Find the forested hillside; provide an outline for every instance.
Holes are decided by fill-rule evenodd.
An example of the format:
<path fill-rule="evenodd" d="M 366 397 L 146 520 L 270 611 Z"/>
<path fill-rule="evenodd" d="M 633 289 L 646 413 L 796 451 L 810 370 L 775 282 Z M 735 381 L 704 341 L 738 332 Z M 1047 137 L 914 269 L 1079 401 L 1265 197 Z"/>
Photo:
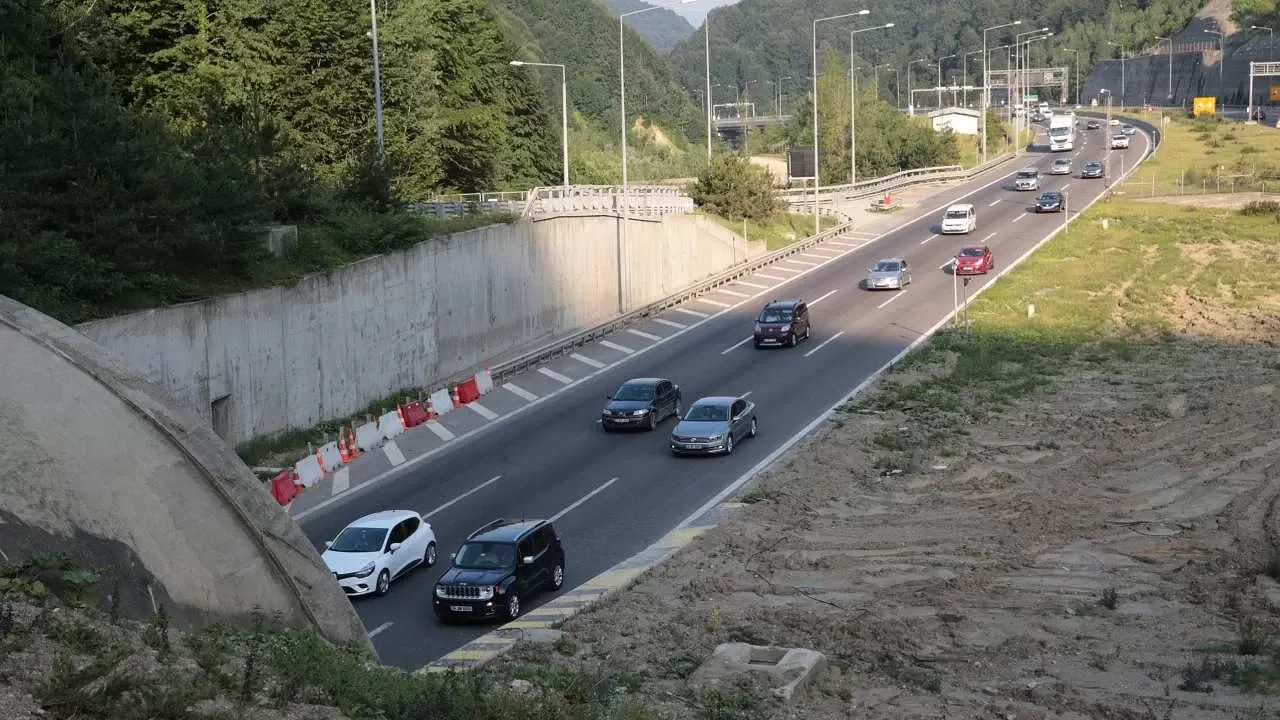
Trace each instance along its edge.
<path fill-rule="evenodd" d="M 687 20 L 676 13 L 664 8 L 650 11 L 627 18 L 627 23 L 660 53 L 667 54 L 680 43 L 694 33 L 694 28 Z M 653 6 L 641 0 L 603 0 L 611 13 L 616 17 L 623 13 L 639 11 Z"/>
<path fill-rule="evenodd" d="M 1280 23 L 1280 8 L 1275 0 L 1233 0 L 1232 7 L 1231 19 L 1240 26 L 1247 28 L 1253 25 L 1274 28 Z"/>
<path fill-rule="evenodd" d="M 385 133 L 385 158 L 377 153 L 369 5 L 321 0 L 210 0 L 195 2 L 82 3 L 69 0 L 0 0 L 0 291 L 70 322 L 274 282 L 373 253 L 402 247 L 438 229 L 429 221 L 389 211 L 437 192 L 517 190 L 560 182 L 559 76 L 508 64 L 514 58 L 567 63 L 574 116 L 574 181 L 617 182 L 617 21 L 595 0 L 379 0 L 378 32 Z M 631 32 L 628 50 L 628 116 L 654 121 L 665 133 L 637 132 L 632 177 L 686 175 L 690 154 L 682 152 L 684 129 L 701 136 L 698 110 L 677 88 L 662 57 Z M 286 263 L 265 255 L 261 229 L 270 224 L 297 224 L 302 252 Z"/>
<path fill-rule="evenodd" d="M 1204 0 L 1012 0 L 977 0 L 965 3 L 946 0 L 914 0 L 853 6 L 845 0 L 743 0 L 736 5 L 711 12 L 711 48 L 712 82 L 743 87 L 750 81 L 759 81 L 755 87 L 769 88 L 769 82 L 787 76 L 800 79 L 786 82 L 788 102 L 803 102 L 803 79 L 810 76 L 813 19 L 853 12 L 866 6 L 873 12 L 868 16 L 819 24 L 819 47 L 833 48 L 847 59 L 851 29 L 894 22 L 895 28 L 856 35 L 857 64 L 867 68 L 884 63 L 901 70 L 903 104 L 906 100 L 906 65 L 910 60 L 926 59 L 912 67 L 916 87 L 935 85 L 937 58 L 970 52 L 968 67 L 971 80 L 981 77 L 982 29 L 1022 19 L 1018 32 L 1047 26 L 1058 34 L 1049 41 L 1034 44 L 1035 63 L 1070 67 L 1074 84 L 1076 55 L 1066 49 L 1080 50 L 1080 77 L 1082 82 L 1093 59 L 1119 57 L 1119 49 L 1106 43 L 1113 42 L 1139 52 L 1155 45 L 1154 37 L 1179 31 L 1204 4 Z M 699 35 L 685 41 L 668 56 L 680 82 L 687 86 L 704 75 L 703 39 Z M 881 72 L 880 97 L 894 101 L 894 74 Z M 1011 28 L 987 33 L 991 48 L 1011 42 Z M 963 66 L 961 56 L 944 61 L 944 77 L 949 81 Z M 1004 67 L 1003 52 L 991 67 Z M 1239 0 L 1249 2 L 1274 4 L 1273 0 Z"/>

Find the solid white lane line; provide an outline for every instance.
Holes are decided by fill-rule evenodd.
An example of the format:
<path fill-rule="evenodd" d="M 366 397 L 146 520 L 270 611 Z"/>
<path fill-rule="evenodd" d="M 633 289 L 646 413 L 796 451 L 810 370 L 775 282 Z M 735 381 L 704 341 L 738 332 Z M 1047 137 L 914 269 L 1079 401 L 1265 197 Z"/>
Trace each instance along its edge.
<path fill-rule="evenodd" d="M 840 331 L 835 334 L 805 354 L 804 357 L 809 357 L 822 349 L 827 345 L 835 340 L 844 334 L 844 331 Z"/>
<path fill-rule="evenodd" d="M 793 268 L 788 268 L 774 265 L 776 266 L 771 266 L 771 270 L 780 272 L 795 273 L 800 273 L 803 271 Z"/>
<path fill-rule="evenodd" d="M 884 302 L 878 305 L 878 309 L 882 309 L 903 295 L 908 291 L 902 290 L 897 293 Z"/>
<path fill-rule="evenodd" d="M 713 300 L 706 298 L 696 298 L 696 301 L 706 304 L 722 308 L 730 308 L 734 306 L 730 303 L 726 303 L 719 301 Z"/>
<path fill-rule="evenodd" d="M 718 288 L 716 292 L 735 297 L 740 298 L 747 298 L 752 297 L 752 295 L 731 290 L 722 288 Z"/>
<path fill-rule="evenodd" d="M 938 236 L 939 235 L 936 234 L 932 235 L 920 242 L 921 245 L 925 244 L 934 239 L 938 237 Z"/>
<path fill-rule="evenodd" d="M 763 273 L 758 272 L 754 273 L 754 277 L 762 278 L 770 280 L 778 281 L 782 281 L 786 280 L 786 278 L 770 275 Z"/>
<path fill-rule="evenodd" d="M 635 351 L 629 347 L 606 340 L 602 340 L 599 344 L 604 347 L 629 355 L 633 354 Z"/>
<path fill-rule="evenodd" d="M 859 246 L 848 243 L 843 242 L 834 240 L 827 240 L 826 243 L 837 246 L 852 249 L 859 247 Z"/>
<path fill-rule="evenodd" d="M 569 356 L 571 358 L 596 369 L 601 369 L 607 367 L 607 364 L 582 355 L 578 353 L 574 353 Z"/>
<path fill-rule="evenodd" d="M 457 496 L 445 503 L 422 515 L 423 519 L 427 520 L 445 510 L 464 499 L 498 481 L 502 476 L 498 475 Z"/>
<path fill-rule="evenodd" d="M 335 471 L 332 486 L 331 495 L 336 495 L 344 492 L 350 488 L 350 467 L 345 466 Z"/>
<path fill-rule="evenodd" d="M 837 292 L 837 290 L 831 290 L 814 300 L 809 303 L 810 306 L 816 305 L 816 304 L 829 297 Z"/>
<path fill-rule="evenodd" d="M 994 237 L 995 237 L 997 233 L 996 232 L 992 232 L 985 237 L 984 237 L 982 241 L 981 242 L 985 244 L 986 243 Z"/>
<path fill-rule="evenodd" d="M 547 368 L 539 368 L 538 371 L 541 374 L 565 385 L 572 383 L 572 379 L 562 374 L 556 372 Z"/>
<path fill-rule="evenodd" d="M 741 280 L 736 280 L 735 284 L 741 285 L 758 289 L 767 289 L 771 286 L 753 283 Z"/>
<path fill-rule="evenodd" d="M 1070 186 L 1070 184 L 1069 183 L 1062 186 L 1061 191 L 1065 192 Z"/>
<path fill-rule="evenodd" d="M 722 351 L 721 355 L 727 354 L 749 342 L 753 340 L 754 336 L 750 336 L 736 343 L 732 346 Z"/>
<path fill-rule="evenodd" d="M 430 430 L 443 442 L 448 442 L 456 438 L 455 434 L 440 424 L 438 421 L 432 420 L 424 424 Z"/>
<path fill-rule="evenodd" d="M 1013 219 L 1012 222 L 1017 222 L 1026 217 L 1027 213 L 1024 212 Z"/>
<path fill-rule="evenodd" d="M 628 329 L 627 333 L 652 341 L 658 341 L 662 339 L 661 336 L 633 329 Z"/>
<path fill-rule="evenodd" d="M 495 419 L 500 415 L 477 402 L 474 401 L 465 405 L 487 420 L 493 420 Z"/>
<path fill-rule="evenodd" d="M 592 491 L 550 518 L 547 522 L 553 522 L 557 521 L 566 514 L 578 507 L 616 482 L 619 478 L 614 477 L 599 487 Z"/>
<path fill-rule="evenodd" d="M 1002 199 L 997 199 L 989 204 L 989 207 L 993 207 L 1000 203 Z"/>
<path fill-rule="evenodd" d="M 538 399 L 537 395 L 521 388 L 513 383 L 508 383 L 502 386 L 512 393 L 525 400 L 531 402 Z"/>
<path fill-rule="evenodd" d="M 386 622 L 371 631 L 369 631 L 368 636 L 371 639 L 375 637 L 382 632 L 392 627 L 393 623 L 391 622 Z"/>
<path fill-rule="evenodd" d="M 388 440 L 382 449 L 390 464 L 394 467 L 398 466 L 404 463 L 406 459 L 402 452 L 398 447 L 394 440 Z"/>
<path fill-rule="evenodd" d="M 668 320 L 661 318 L 652 318 L 653 322 L 677 329 L 683 329 L 687 328 L 687 325 L 674 321 Z"/>
<path fill-rule="evenodd" d="M 785 262 L 811 267 L 814 267 L 818 265 L 818 263 L 787 258 L 782 261 Z"/>
<path fill-rule="evenodd" d="M 689 309 L 677 307 L 678 308 L 673 308 L 673 311 L 701 318 L 705 318 L 709 316 L 705 313 Z"/>

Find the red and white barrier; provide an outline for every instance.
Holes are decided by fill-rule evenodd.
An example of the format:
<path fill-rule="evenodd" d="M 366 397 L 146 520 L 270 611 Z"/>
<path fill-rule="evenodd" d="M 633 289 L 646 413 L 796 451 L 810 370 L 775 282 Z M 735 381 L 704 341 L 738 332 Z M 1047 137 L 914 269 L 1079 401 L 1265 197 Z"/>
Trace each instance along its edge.
<path fill-rule="evenodd" d="M 332 472 L 342 467 L 346 464 L 342 459 L 338 444 L 335 440 L 322 446 L 318 450 L 318 456 L 325 472 Z"/>
<path fill-rule="evenodd" d="M 364 453 L 377 448 L 383 444 L 384 438 L 381 430 L 376 423 L 366 423 L 355 428 L 355 438 L 357 447 Z"/>
<path fill-rule="evenodd" d="M 405 429 L 402 423 L 399 411 L 393 410 L 382 415 L 378 420 L 378 424 L 382 439 L 390 439 L 398 436 L 404 433 Z"/>
<path fill-rule="evenodd" d="M 431 394 L 430 399 L 432 407 L 436 414 L 443 415 L 451 411 L 454 407 L 453 399 L 448 388 L 443 388 Z"/>
<path fill-rule="evenodd" d="M 316 455 L 313 453 L 308 455 L 294 464 L 295 479 L 297 484 L 305 488 L 310 488 L 322 479 L 324 476 L 321 466 L 317 459 Z"/>
<path fill-rule="evenodd" d="M 481 396 L 478 387 L 478 383 L 475 377 L 460 383 L 456 386 L 457 404 L 466 404 L 475 401 Z"/>
<path fill-rule="evenodd" d="M 270 485 L 272 494 L 281 506 L 288 506 L 301 491 L 296 479 L 295 471 L 291 469 L 286 469 L 272 478 Z"/>
<path fill-rule="evenodd" d="M 415 401 L 402 406 L 401 411 L 405 427 L 410 428 L 415 427 L 428 421 L 430 418 L 428 411 L 421 402 Z"/>
<path fill-rule="evenodd" d="M 482 371 L 475 373 L 474 379 L 479 395 L 486 395 L 494 389 L 494 382 L 490 370 L 486 368 Z"/>

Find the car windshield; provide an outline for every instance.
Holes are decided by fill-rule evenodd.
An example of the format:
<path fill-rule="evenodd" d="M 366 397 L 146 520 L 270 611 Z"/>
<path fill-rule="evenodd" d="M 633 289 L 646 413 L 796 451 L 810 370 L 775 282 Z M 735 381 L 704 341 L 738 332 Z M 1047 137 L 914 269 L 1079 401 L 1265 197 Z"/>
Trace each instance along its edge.
<path fill-rule="evenodd" d="M 507 569 L 515 566 L 516 554 L 514 546 L 509 543 L 489 542 L 478 541 L 464 543 L 454 557 L 453 566 L 457 568 L 479 570 L 496 570 Z"/>
<path fill-rule="evenodd" d="M 1054 165 L 1060 167 L 1069 165 L 1071 161 L 1061 159 L 1054 161 Z"/>
<path fill-rule="evenodd" d="M 613 397 L 614 400 L 623 401 L 648 401 L 654 399 L 654 386 L 646 383 L 627 383 L 620 387 Z"/>
<path fill-rule="evenodd" d="M 689 421 L 702 422 L 727 421 L 729 413 L 728 406 L 707 404 L 695 404 L 689 410 L 684 419 Z"/>
<path fill-rule="evenodd" d="M 360 553 L 380 552 L 388 532 L 387 528 L 374 528 L 351 526 L 343 530 L 328 548 L 331 552 Z"/>
<path fill-rule="evenodd" d="M 1060 196 L 1056 193 L 1046 193 L 1041 196 L 1041 201 L 1046 202 L 1056 202 L 1060 201 Z"/>
<path fill-rule="evenodd" d="M 967 218 L 968 214 L 967 210 L 948 210 L 945 216 L 946 219 L 963 219 Z"/>
<path fill-rule="evenodd" d="M 875 272 L 896 272 L 900 270 L 900 265 L 897 261 L 883 260 L 876 265 Z"/>
<path fill-rule="evenodd" d="M 1022 178 L 1035 178 L 1037 174 L 1035 170 L 1026 170 L 1018 172 L 1017 177 Z"/>
<path fill-rule="evenodd" d="M 793 318 L 793 311 L 786 309 L 766 309 L 760 317 L 759 322 L 764 323 L 781 323 L 790 322 Z"/>
<path fill-rule="evenodd" d="M 963 248 L 960 253 L 960 257 L 982 257 L 984 253 L 982 248 Z"/>
<path fill-rule="evenodd" d="M 1102 168 L 1101 164 L 1094 162 L 1086 164 L 1086 168 L 1092 170 Z"/>

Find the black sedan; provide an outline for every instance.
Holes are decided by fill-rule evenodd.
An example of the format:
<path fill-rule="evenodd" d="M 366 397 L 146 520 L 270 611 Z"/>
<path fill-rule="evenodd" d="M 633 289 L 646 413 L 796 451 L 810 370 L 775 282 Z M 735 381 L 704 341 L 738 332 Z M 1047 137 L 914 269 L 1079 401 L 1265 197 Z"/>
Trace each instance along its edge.
<path fill-rule="evenodd" d="M 607 398 L 608 402 L 601 414 L 600 422 L 606 432 L 621 429 L 642 429 L 652 431 L 667 417 L 680 417 L 683 409 L 680 388 L 671 381 L 663 378 L 635 378 L 627 381 L 612 395 Z"/>
<path fill-rule="evenodd" d="M 1037 200 L 1035 210 L 1037 213 L 1048 212 L 1062 212 L 1063 208 L 1063 197 L 1062 193 L 1055 191 L 1043 192 Z"/>
<path fill-rule="evenodd" d="M 1101 123 L 1096 120 L 1089 120 L 1086 124 L 1086 130 L 1096 130 L 1101 128 Z"/>
<path fill-rule="evenodd" d="M 1105 173 L 1105 169 L 1102 163 L 1096 162 L 1090 162 L 1081 167 L 1081 179 L 1099 179 L 1104 177 Z"/>

